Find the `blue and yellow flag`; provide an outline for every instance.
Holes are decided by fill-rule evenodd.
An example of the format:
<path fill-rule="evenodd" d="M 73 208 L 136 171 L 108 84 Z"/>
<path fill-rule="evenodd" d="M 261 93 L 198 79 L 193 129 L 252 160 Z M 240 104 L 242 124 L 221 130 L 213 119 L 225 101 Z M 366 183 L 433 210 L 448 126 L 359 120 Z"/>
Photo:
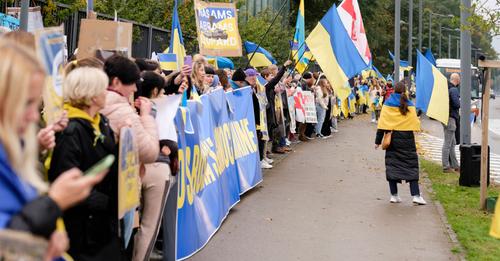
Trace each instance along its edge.
<path fill-rule="evenodd" d="M 276 64 L 277 62 L 269 52 L 263 48 L 254 43 L 249 41 L 245 41 L 244 45 L 247 53 L 248 59 L 252 58 L 251 62 L 250 60 L 250 65 L 254 67 L 266 67 L 273 64 Z"/>
<path fill-rule="evenodd" d="M 305 16 L 304 18 L 305 11 L 304 4 L 304 0 L 301 0 L 299 6 L 295 30 L 294 39 L 291 45 L 292 55 L 294 60 L 297 64 L 295 68 L 300 74 L 304 73 L 304 72 L 307 67 L 313 56 L 310 50 L 305 42 Z"/>
<path fill-rule="evenodd" d="M 174 8 L 172 18 L 171 36 L 169 48 L 164 52 L 176 54 L 177 62 L 177 67 L 180 69 L 184 64 L 184 58 L 186 55 L 182 33 L 180 22 L 177 9 L 178 5 L 177 0 L 175 0 Z"/>
<path fill-rule="evenodd" d="M 497 201 L 494 214 L 492 221 L 492 224 L 490 230 L 490 236 L 494 237 L 495 238 L 500 239 L 500 200 L 497 199 Z"/>
<path fill-rule="evenodd" d="M 326 14 L 307 38 L 306 42 L 312 53 L 329 81 L 337 93 L 340 88 L 351 78 L 358 74 L 366 68 L 366 64 L 354 44 L 344 27 L 337 12 L 335 4 Z"/>
<path fill-rule="evenodd" d="M 405 115 L 401 114 L 400 110 L 399 110 L 401 94 L 393 93 L 385 103 L 384 103 L 378 123 L 378 129 L 386 130 L 405 131 L 420 131 L 420 122 L 417 116 L 416 110 L 414 104 L 408 100 L 408 106 L 409 112 Z"/>
<path fill-rule="evenodd" d="M 437 120 L 446 125 L 448 124 L 449 114 L 449 94 L 447 80 L 445 76 L 434 66 L 431 63 L 424 55 L 417 50 L 417 65 L 416 88 L 416 105 L 417 109 L 422 110 L 428 116 Z"/>
<path fill-rule="evenodd" d="M 173 53 L 162 53 L 157 55 L 160 66 L 162 70 L 166 70 L 173 71 L 179 70 L 177 62 L 177 55 Z"/>
<path fill-rule="evenodd" d="M 430 63 L 435 66 L 436 66 L 436 61 L 433 54 L 432 55 L 432 51 L 431 49 L 427 49 L 426 54 L 425 52 L 425 56 Z"/>
<path fill-rule="evenodd" d="M 409 62 L 404 60 L 400 60 L 400 71 L 409 71 L 413 69 L 413 68 L 409 63 Z M 389 50 L 389 55 L 392 61 L 394 61 L 394 54 L 390 51 Z"/>

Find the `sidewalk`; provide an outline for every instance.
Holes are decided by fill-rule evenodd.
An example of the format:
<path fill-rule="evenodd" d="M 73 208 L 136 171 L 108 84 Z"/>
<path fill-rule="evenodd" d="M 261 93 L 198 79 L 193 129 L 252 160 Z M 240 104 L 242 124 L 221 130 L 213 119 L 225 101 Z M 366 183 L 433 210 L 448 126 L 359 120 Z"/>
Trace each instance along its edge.
<path fill-rule="evenodd" d="M 436 208 L 424 190 L 424 197 L 429 204 L 425 206 L 413 206 L 407 185 L 400 186 L 400 194 L 403 200 L 402 204 L 390 204 L 388 186 L 385 179 L 384 160 L 384 151 L 374 149 L 375 125 L 370 123 L 369 116 L 365 115 L 340 123 L 340 132 L 330 139 L 302 143 L 295 147 L 295 152 L 290 154 L 271 170 L 264 173 L 264 180 L 259 187 L 244 195 L 241 202 L 234 208 L 220 230 L 203 250 L 189 260 L 216 260 L 454 260 L 458 258 L 451 253 L 451 244 Z"/>

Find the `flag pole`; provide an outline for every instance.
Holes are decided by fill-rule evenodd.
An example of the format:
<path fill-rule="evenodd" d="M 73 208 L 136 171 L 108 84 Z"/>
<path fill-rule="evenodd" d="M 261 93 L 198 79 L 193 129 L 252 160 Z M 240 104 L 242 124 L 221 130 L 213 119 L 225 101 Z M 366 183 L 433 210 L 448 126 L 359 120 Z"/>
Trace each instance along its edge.
<path fill-rule="evenodd" d="M 297 51 L 291 58 L 291 60 L 293 60 L 297 54 L 298 52 L 299 54 L 299 50 L 304 46 L 305 42 L 306 41 L 304 41 L 297 50 Z M 293 47 L 290 51 L 292 52 L 293 51 Z M 299 60 L 300 62 L 300 59 Z"/>
<path fill-rule="evenodd" d="M 304 52 L 299 58 L 297 61 L 296 63 L 295 61 L 293 68 L 293 72 L 295 72 L 296 67 L 304 55 L 306 53 Z M 312 59 L 314 56 L 311 56 Z"/>
<path fill-rule="evenodd" d="M 283 4 L 280 8 L 278 12 L 273 19 L 273 20 L 263 36 L 262 36 L 260 41 L 259 42 L 257 46 L 253 52 L 246 65 L 245 68 L 249 65 L 255 54 L 255 53 L 260 46 L 262 42 L 269 32 L 271 28 L 274 24 L 277 18 L 281 13 L 283 9 L 287 2 L 288 1 L 283 1 Z"/>

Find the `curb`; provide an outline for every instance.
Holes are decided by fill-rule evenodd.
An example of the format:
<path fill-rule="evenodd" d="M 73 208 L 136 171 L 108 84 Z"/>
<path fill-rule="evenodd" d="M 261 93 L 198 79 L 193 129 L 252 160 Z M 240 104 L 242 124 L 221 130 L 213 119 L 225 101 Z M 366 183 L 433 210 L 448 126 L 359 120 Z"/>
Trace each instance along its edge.
<path fill-rule="evenodd" d="M 465 255 L 466 251 L 460 243 L 456 234 L 453 230 L 447 219 L 446 214 L 444 208 L 440 202 L 440 201 L 434 198 L 435 193 L 432 188 L 432 182 L 428 177 L 426 172 L 420 172 L 425 175 L 422 176 L 423 184 L 427 192 L 432 196 L 432 200 L 443 224 L 445 228 L 447 234 L 452 244 L 452 253 L 461 261 L 466 261 Z M 454 252 L 453 249 L 459 250 L 458 252 Z"/>

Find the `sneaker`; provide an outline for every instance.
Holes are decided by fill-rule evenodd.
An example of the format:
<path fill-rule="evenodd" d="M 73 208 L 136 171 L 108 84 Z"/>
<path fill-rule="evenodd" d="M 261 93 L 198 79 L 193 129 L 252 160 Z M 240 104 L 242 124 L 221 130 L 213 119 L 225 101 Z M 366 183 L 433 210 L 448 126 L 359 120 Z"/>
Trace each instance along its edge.
<path fill-rule="evenodd" d="M 262 160 L 261 163 L 261 168 L 264 169 L 269 169 L 273 168 L 273 166 L 265 161 L 266 160 Z"/>
<path fill-rule="evenodd" d="M 321 134 L 316 134 L 316 137 L 318 138 L 322 138 L 325 136 Z"/>
<path fill-rule="evenodd" d="M 333 129 L 332 132 L 334 133 L 338 133 L 340 131 L 337 129 Z"/>
<path fill-rule="evenodd" d="M 323 136 L 322 139 L 327 139 L 332 137 L 332 135 L 326 135 L 328 136 Z"/>
<path fill-rule="evenodd" d="M 419 205 L 425 205 L 427 204 L 425 200 L 421 197 L 423 196 L 414 196 L 413 199 L 413 203 Z"/>
<path fill-rule="evenodd" d="M 285 140 L 286 146 L 290 146 L 291 144 L 290 140 L 287 139 Z"/>
<path fill-rule="evenodd" d="M 373 119 L 372 118 L 371 123 L 375 123 L 376 121 L 377 120 Z"/>
<path fill-rule="evenodd" d="M 264 161 L 268 163 L 268 164 L 272 164 L 274 161 L 275 160 L 266 157 L 262 160 Z"/>
<path fill-rule="evenodd" d="M 401 198 L 397 195 L 392 195 L 390 199 L 390 203 L 398 203 L 402 202 Z"/>
<path fill-rule="evenodd" d="M 312 137 L 306 136 L 306 139 L 309 140 L 314 140 L 314 137 Z"/>

